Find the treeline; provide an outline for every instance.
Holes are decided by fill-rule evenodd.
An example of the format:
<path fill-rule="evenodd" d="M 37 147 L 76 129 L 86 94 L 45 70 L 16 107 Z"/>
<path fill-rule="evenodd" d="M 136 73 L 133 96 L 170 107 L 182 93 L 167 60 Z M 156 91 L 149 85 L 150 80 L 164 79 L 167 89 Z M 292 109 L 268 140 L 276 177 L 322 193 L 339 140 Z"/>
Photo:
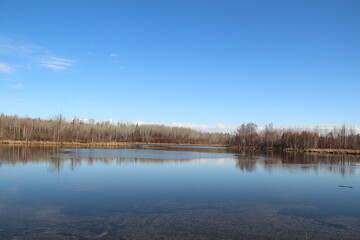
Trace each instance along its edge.
<path fill-rule="evenodd" d="M 326 130 L 317 128 L 306 130 L 288 129 L 274 128 L 272 124 L 267 124 L 263 130 L 258 130 L 258 126 L 253 123 L 245 123 L 238 127 L 234 137 L 232 138 L 231 145 L 238 147 L 270 148 L 281 149 L 287 148 L 302 149 L 307 149 L 311 148 L 316 149 L 360 149 L 360 134 L 356 132 L 355 127 L 349 127 L 344 124 L 340 127 L 335 127 L 331 130 Z"/>
<path fill-rule="evenodd" d="M 78 118 L 74 118 L 70 120 L 66 120 L 62 115 L 58 115 L 50 119 L 46 119 L 12 116 L 0 114 L 0 140 L 42 141 L 63 142 L 80 142 L 84 143 L 99 142 L 142 142 L 161 143 L 216 144 L 229 144 L 233 135 L 220 133 L 206 133 L 187 128 L 175 127 L 170 127 L 162 125 L 141 125 L 130 123 L 119 122 L 115 123 L 108 121 L 98 122 L 94 120 L 84 121 Z"/>
<path fill-rule="evenodd" d="M 252 123 L 243 124 L 239 126 L 234 134 L 222 133 L 213 133 L 203 132 L 187 128 L 175 127 L 170 127 L 163 125 L 147 124 L 149 125 L 141 125 L 130 123 L 105 121 L 101 122 L 93 120 L 86 121 L 76 118 L 67 121 L 61 114 L 49 119 L 46 119 L 12 116 L 0 114 L 0 140 L 23 141 L 78 142 L 82 143 L 111 142 L 128 142 L 161 143 L 200 144 L 217 144 L 248 148 L 261 148 L 266 149 L 270 148 L 279 149 L 291 148 L 298 149 L 353 149 L 360 150 L 360 135 L 353 127 L 349 127 L 345 125 L 328 130 L 317 128 L 305 130 L 276 128 L 270 123 L 260 130 L 256 124 Z"/>

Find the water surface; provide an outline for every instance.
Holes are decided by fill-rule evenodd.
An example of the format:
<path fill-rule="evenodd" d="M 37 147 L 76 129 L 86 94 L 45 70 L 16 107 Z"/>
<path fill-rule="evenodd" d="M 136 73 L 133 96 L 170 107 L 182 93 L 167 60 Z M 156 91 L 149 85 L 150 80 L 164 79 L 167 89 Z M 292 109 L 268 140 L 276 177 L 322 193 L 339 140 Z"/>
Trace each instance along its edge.
<path fill-rule="evenodd" d="M 254 152 L 235 153 L 225 148 L 215 148 L 180 146 L 140 145 L 124 149 L 63 149 L 44 147 L 18 147 L 4 146 L 0 147 L 0 239 L 360 239 L 360 158 L 353 156 L 318 155 L 299 153 Z"/>

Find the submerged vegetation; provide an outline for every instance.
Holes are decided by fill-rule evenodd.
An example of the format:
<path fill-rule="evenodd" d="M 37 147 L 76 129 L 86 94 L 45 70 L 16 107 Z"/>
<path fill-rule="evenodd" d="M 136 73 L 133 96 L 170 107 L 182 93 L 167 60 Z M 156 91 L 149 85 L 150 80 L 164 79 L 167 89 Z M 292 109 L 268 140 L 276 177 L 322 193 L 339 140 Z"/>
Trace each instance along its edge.
<path fill-rule="evenodd" d="M 203 132 L 187 128 L 151 124 L 143 125 L 131 123 L 105 121 L 101 122 L 93 120 L 86 121 L 76 118 L 71 120 L 67 120 L 61 115 L 45 120 L 46 119 L 12 116 L 0 114 L 0 140 L 3 143 L 17 143 L 30 142 L 36 145 L 45 142 L 56 144 L 71 145 L 82 147 L 115 147 L 123 145 L 125 143 L 166 143 L 189 144 L 208 144 L 228 146 L 239 148 L 284 149 L 289 150 L 305 150 L 311 152 L 338 153 L 356 153 L 360 154 L 360 134 L 352 127 L 348 127 L 345 125 L 328 130 L 318 128 L 310 129 L 300 129 L 276 128 L 270 124 L 259 130 L 257 125 L 253 123 L 249 123 L 240 125 L 235 133 L 215 133 Z"/>

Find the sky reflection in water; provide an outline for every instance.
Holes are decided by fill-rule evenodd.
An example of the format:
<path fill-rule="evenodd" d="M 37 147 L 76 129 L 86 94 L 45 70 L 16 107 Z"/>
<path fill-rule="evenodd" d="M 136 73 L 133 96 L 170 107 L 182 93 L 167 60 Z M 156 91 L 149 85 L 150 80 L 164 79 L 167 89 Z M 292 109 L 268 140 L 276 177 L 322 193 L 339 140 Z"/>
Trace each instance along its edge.
<path fill-rule="evenodd" d="M 280 239 L 298 238 L 335 239 L 344 238 L 357 240 L 360 236 L 360 161 L 358 156 L 331 156 L 296 153 L 255 152 L 232 153 L 229 149 L 160 146 L 137 146 L 133 149 L 68 149 L 0 146 L 0 220 L 1 224 L 0 237 L 4 239 L 14 237 L 22 238 L 85 239 L 93 238 L 106 239 L 116 238 L 122 239 L 157 239 L 162 238 L 185 239 L 236 239 L 247 238 Z"/>

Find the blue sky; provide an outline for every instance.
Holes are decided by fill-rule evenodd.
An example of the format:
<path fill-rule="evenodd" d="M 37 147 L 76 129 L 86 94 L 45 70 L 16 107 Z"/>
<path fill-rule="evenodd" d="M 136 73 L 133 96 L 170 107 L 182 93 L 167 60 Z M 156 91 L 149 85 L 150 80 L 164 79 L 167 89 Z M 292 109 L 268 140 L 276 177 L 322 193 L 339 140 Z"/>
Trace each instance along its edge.
<path fill-rule="evenodd" d="M 240 1 L 236 0 L 202 1 L 198 0 L 150 1 L 76 1 L 0 0 L 0 113 L 46 118 L 61 113 L 68 118 L 76 117 L 88 119 L 157 123 L 221 130 L 251 121 L 261 125 L 272 122 L 275 126 L 294 125 L 350 124 L 360 127 L 360 1 Z"/>

